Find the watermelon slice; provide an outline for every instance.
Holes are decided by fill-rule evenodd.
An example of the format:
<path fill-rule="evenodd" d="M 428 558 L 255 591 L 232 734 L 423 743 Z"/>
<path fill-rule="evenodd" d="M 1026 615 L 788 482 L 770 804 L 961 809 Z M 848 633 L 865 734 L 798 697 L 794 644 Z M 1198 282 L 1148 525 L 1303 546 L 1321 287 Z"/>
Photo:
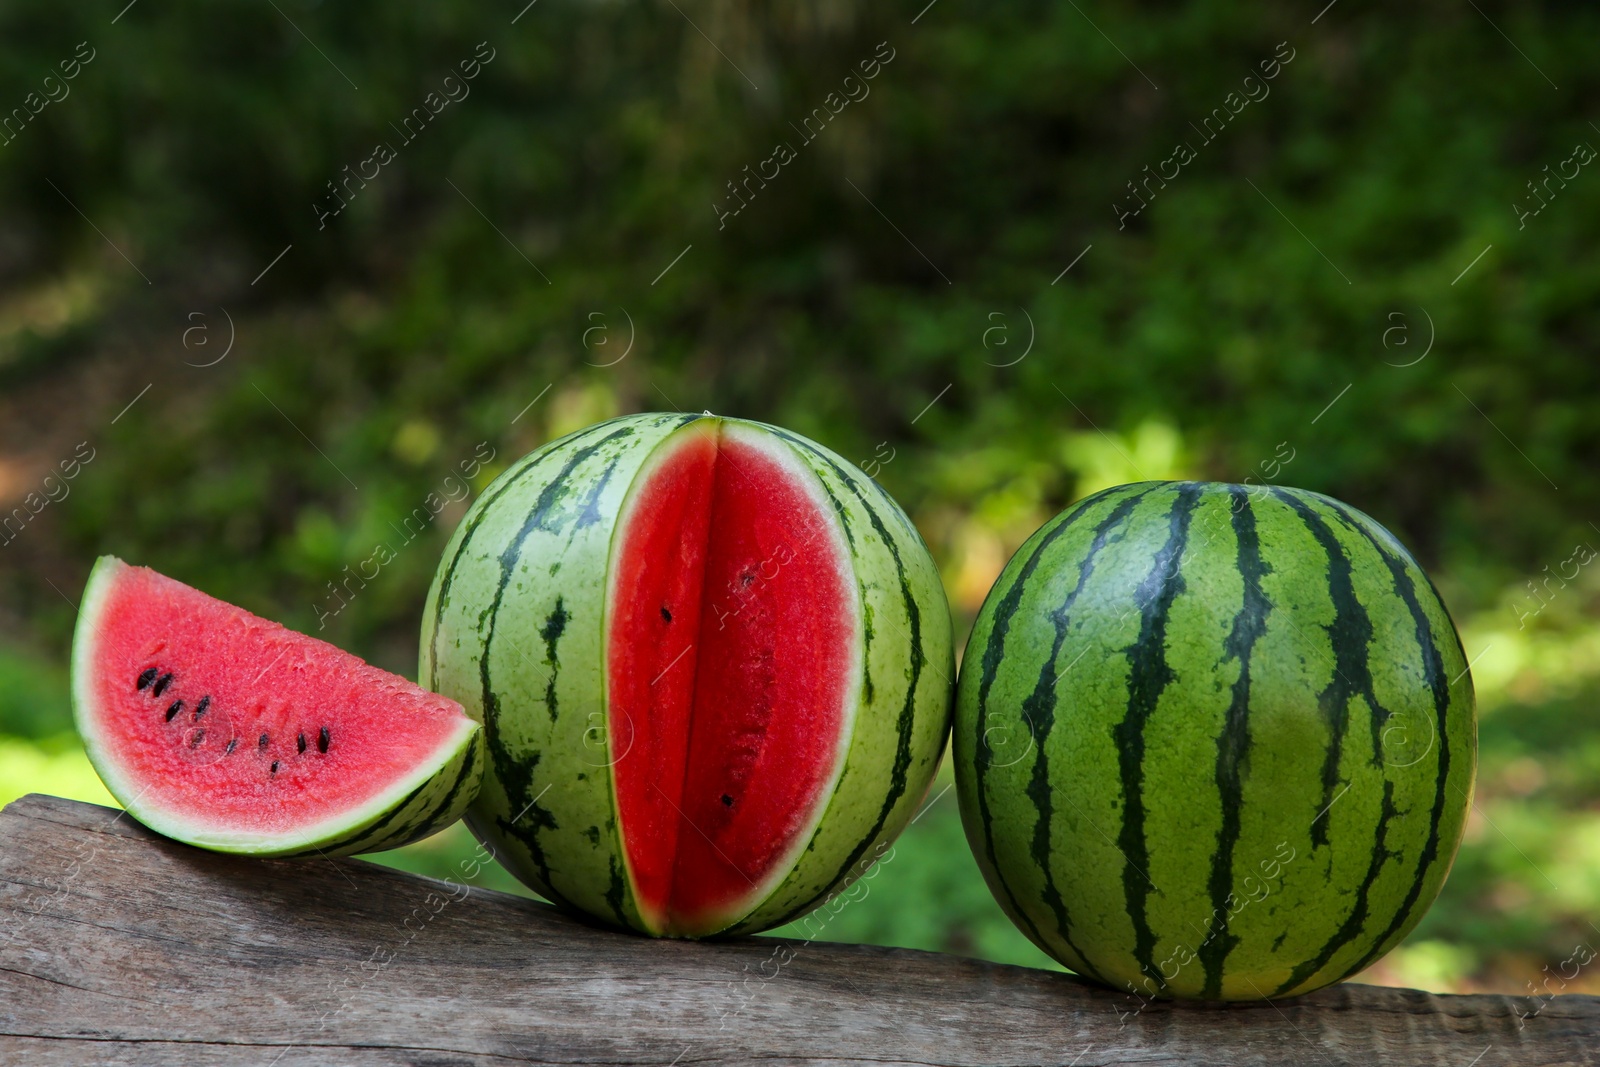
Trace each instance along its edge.
<path fill-rule="evenodd" d="M 91 572 L 76 628 L 72 662 L 74 715 L 90 759 L 112 795 L 148 827 L 180 841 L 214 850 L 267 856 L 342 855 L 391 849 L 429 835 L 457 820 L 478 792 L 483 767 L 481 730 L 457 704 L 327 644 L 229 605 L 159 573 L 106 555 Z"/>

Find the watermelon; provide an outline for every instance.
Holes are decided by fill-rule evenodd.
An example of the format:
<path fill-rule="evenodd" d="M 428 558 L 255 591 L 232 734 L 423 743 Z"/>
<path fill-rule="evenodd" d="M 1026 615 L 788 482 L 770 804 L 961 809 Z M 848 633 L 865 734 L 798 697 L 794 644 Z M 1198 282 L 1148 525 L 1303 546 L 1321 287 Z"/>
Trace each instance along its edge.
<path fill-rule="evenodd" d="M 422 683 L 456 699 L 484 726 L 490 758 L 483 790 L 466 820 L 497 858 L 534 890 L 561 906 L 606 924 L 662 937 L 751 932 L 789 921 L 865 871 L 912 816 L 935 772 L 947 736 L 953 689 L 951 623 L 938 572 L 916 528 L 877 483 L 827 449 L 777 427 L 710 415 L 642 414 L 594 425 L 541 448 L 514 464 L 486 489 L 453 535 L 427 601 L 420 647 Z"/>
<path fill-rule="evenodd" d="M 484 762 L 481 729 L 452 702 L 323 642 L 262 619 L 156 572 L 106 555 L 91 572 L 77 622 L 72 655 L 72 695 L 77 726 L 92 763 L 112 795 L 141 823 L 174 839 L 213 850 L 265 856 L 344 855 L 395 848 L 429 835 L 459 819 L 481 783 Z"/>
<path fill-rule="evenodd" d="M 1436 591 L 1413 557 L 1377 522 L 1338 500 L 1298 489 L 1181 482 L 1131 484 L 1093 494 L 1031 536 L 1005 568 L 977 617 L 963 661 L 954 731 L 955 770 L 964 825 L 983 873 L 1002 908 L 1039 947 L 1079 974 L 1143 997 L 1237 1000 L 1302 994 L 1360 971 L 1407 936 L 1440 890 L 1460 841 L 1473 789 L 1477 747 L 1473 689 L 1457 633 Z"/>

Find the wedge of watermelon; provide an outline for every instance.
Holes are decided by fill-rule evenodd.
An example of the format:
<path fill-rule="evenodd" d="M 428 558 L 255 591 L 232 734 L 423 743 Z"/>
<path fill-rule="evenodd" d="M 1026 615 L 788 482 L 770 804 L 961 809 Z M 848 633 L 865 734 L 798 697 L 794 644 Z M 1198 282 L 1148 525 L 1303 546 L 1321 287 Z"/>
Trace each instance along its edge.
<path fill-rule="evenodd" d="M 76 626 L 72 662 L 74 715 L 91 761 L 111 793 L 143 824 L 174 839 L 213 850 L 269 856 L 342 855 L 391 849 L 429 835 L 458 819 L 479 790 L 483 764 L 481 729 L 457 704 L 323 642 L 274 624 L 156 572 L 106 555 L 92 570 Z"/>

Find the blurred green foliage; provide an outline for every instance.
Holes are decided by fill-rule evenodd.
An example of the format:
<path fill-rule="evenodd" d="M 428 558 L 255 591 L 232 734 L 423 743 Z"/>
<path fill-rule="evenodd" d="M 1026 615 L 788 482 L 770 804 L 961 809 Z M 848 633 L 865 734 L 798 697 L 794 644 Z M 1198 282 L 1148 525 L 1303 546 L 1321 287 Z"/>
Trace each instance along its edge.
<path fill-rule="evenodd" d="M 73 601 L 94 555 L 115 551 L 409 674 L 430 574 L 464 505 L 449 505 L 417 537 L 405 520 L 486 442 L 496 452 L 474 487 L 549 437 L 622 410 L 712 409 L 790 425 L 864 464 L 909 508 L 943 568 L 963 628 L 1011 550 L 1052 513 L 1100 485 L 1144 477 L 1270 478 L 1339 495 L 1393 528 L 1436 576 L 1460 622 L 1484 699 L 1479 809 L 1443 899 L 1407 944 L 1372 976 L 1438 987 L 1520 991 L 1578 939 L 1600 936 L 1600 584 L 1588 572 L 1560 585 L 1543 583 L 1574 544 L 1600 541 L 1600 176 L 1541 185 L 1548 203 L 1533 217 L 1530 182 L 1544 182 L 1579 142 L 1600 144 L 1593 58 L 1600 14 L 1591 6 L 1426 0 L 1404 8 L 1346 1 L 1260 8 L 1220 1 L 862 5 L 848 0 L 545 1 L 411 7 L 360 2 L 63 6 L 19 0 L 0 10 L 0 119 L 89 43 L 67 93 L 0 139 L 0 502 L 10 509 L 86 441 L 95 450 L 67 496 L 43 509 L 0 552 L 0 800 L 30 788 L 101 797 L 73 752 L 64 679 Z M 985 892 L 947 795 L 910 831 L 868 893 L 830 922 L 825 937 L 863 938 L 1041 963 Z M 1196 130 L 1261 63 L 1291 50 L 1269 92 L 1209 141 Z M 893 52 L 867 89 L 807 142 L 796 127 L 886 45 Z M 460 828 L 389 860 L 447 877 L 474 847 Z M 409 139 L 400 127 L 485 42 L 494 57 Z M 382 541 L 398 556 L 343 607 L 334 587 Z M 1139 185 L 1150 204 L 1119 226 L 1138 183 L 1187 140 L 1197 157 L 1172 178 Z M 385 141 L 395 158 L 344 188 L 349 207 L 320 222 L 331 190 Z M 786 141 L 796 152 L 775 178 L 740 187 L 747 206 L 720 220 L 732 194 Z"/>

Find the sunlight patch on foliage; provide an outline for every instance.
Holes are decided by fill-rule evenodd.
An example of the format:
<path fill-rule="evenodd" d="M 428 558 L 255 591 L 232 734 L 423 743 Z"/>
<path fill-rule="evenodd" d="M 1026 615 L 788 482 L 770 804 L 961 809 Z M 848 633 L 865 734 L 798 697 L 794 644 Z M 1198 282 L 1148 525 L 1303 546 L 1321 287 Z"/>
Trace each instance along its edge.
<path fill-rule="evenodd" d="M 120 807 L 105 789 L 75 737 L 68 735 L 42 741 L 0 736 L 0 807 L 30 793 L 41 793 L 113 807 Z"/>
<path fill-rule="evenodd" d="M 1180 430 L 1163 421 L 1147 420 L 1127 435 L 1092 430 L 1071 433 L 1064 438 L 1060 451 L 1062 462 L 1078 476 L 1074 498 L 1081 498 L 1106 488 L 1137 481 L 1186 479 L 1197 475 L 1186 454 Z"/>

